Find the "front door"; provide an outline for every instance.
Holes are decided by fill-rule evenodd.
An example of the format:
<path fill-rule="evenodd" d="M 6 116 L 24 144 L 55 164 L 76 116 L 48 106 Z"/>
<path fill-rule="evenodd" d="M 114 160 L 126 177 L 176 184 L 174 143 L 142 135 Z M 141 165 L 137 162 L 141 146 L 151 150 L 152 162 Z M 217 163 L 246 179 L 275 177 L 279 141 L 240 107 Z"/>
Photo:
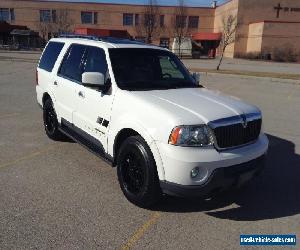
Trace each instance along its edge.
<path fill-rule="evenodd" d="M 110 120 L 111 109 L 113 100 L 113 96 L 111 92 L 104 94 L 97 89 L 86 87 L 82 85 L 76 85 L 76 106 L 75 111 L 73 115 L 73 121 L 74 125 L 98 140 L 102 144 L 104 152 L 106 151 L 107 143 L 107 134 L 109 126 Z M 98 72 L 104 74 L 106 80 L 109 78 L 107 62 L 106 63 L 105 51 L 102 49 L 97 47 L 87 46 L 86 49 L 83 72 Z"/>

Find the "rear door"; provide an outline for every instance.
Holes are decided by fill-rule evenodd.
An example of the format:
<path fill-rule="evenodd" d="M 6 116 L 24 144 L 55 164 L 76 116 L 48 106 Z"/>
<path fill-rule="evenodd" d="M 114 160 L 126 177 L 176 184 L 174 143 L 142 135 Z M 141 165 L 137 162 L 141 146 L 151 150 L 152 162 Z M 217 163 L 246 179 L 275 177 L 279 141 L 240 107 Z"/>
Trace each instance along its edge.
<path fill-rule="evenodd" d="M 73 115 L 76 105 L 76 101 L 77 97 L 76 88 L 81 82 L 81 77 L 83 70 L 83 60 L 86 48 L 84 45 L 75 44 L 71 44 L 66 53 L 63 59 L 55 80 L 54 85 L 56 100 L 56 107 L 58 111 L 59 117 L 64 119 L 73 124 Z"/>

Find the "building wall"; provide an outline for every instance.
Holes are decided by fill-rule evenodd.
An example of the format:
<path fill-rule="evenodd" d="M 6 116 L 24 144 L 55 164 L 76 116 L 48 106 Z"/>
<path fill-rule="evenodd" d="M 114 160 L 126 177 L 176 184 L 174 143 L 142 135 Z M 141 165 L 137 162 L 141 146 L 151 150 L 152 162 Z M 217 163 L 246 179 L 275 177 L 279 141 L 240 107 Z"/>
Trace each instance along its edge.
<path fill-rule="evenodd" d="M 15 23 L 25 25 L 34 30 L 39 31 L 40 27 L 40 16 L 39 11 L 45 9 L 64 10 L 68 10 L 74 28 L 79 27 L 108 29 L 127 30 L 133 37 L 140 36 L 138 28 L 134 26 L 123 26 L 123 13 L 142 14 L 145 10 L 145 6 L 139 5 L 133 5 L 90 3 L 81 3 L 51 2 L 7 0 L 5 1 L 0 1 L 0 8 L 14 8 L 16 18 Z M 199 24 L 198 29 L 190 29 L 189 33 L 198 32 L 213 32 L 214 28 L 214 16 L 215 8 L 188 7 L 187 10 L 187 16 L 199 16 Z M 154 39 L 158 42 L 160 37 L 172 37 L 174 29 L 174 19 L 175 7 L 167 7 L 161 6 L 159 9 L 160 14 L 165 16 L 165 28 L 161 29 Z M 98 13 L 98 23 L 94 25 L 84 24 L 81 23 L 81 11 L 89 11 Z"/>
<path fill-rule="evenodd" d="M 237 16 L 238 28 L 235 35 L 236 41 L 227 48 L 225 52 L 225 56 L 230 57 L 251 52 L 260 52 L 267 47 L 280 47 L 290 43 L 295 47 L 295 50 L 300 50 L 299 36 L 300 18 L 300 0 L 229 0 L 226 3 L 215 8 L 187 7 L 187 16 L 199 16 L 199 24 L 198 28 L 189 30 L 189 33 L 202 32 L 222 32 L 223 27 L 222 20 L 230 15 Z M 29 0 L 0 0 L 0 8 L 13 8 L 15 13 L 15 19 L 14 24 L 27 26 L 31 29 L 37 31 L 41 30 L 39 11 L 44 9 L 57 10 L 68 10 L 72 24 L 72 28 L 93 28 L 127 30 L 134 37 L 142 36 L 140 31 L 134 26 L 123 26 L 123 13 L 130 13 L 142 15 L 145 10 L 145 6 L 139 5 L 80 3 L 52 2 L 48 2 Z M 154 43 L 158 44 L 160 38 L 170 38 L 171 43 L 174 36 L 174 24 L 175 7 L 159 6 L 160 13 L 165 16 L 165 27 L 153 38 Z M 97 12 L 98 16 L 98 23 L 94 25 L 81 24 L 81 11 L 86 11 Z M 278 16 L 275 8 L 280 2 L 281 8 Z"/>
<path fill-rule="evenodd" d="M 268 52 L 272 53 L 276 48 L 291 48 L 294 52 L 295 53 L 299 55 L 300 53 L 300 22 L 298 23 L 283 23 L 269 22 L 265 22 L 264 27 L 264 31 L 262 43 L 262 51 L 267 53 Z"/>
<path fill-rule="evenodd" d="M 247 48 L 252 46 L 250 40 L 248 43 L 249 33 L 249 26 L 251 23 L 262 22 L 266 20 L 270 21 L 283 22 L 300 22 L 300 11 L 291 11 L 291 8 L 300 8 L 300 1 L 298 0 L 239 0 L 239 7 L 238 16 L 239 28 L 237 34 L 239 38 L 235 45 L 234 53 L 236 54 L 243 53 L 247 52 Z M 287 29 L 281 29 L 277 30 L 273 30 L 274 33 L 278 34 L 282 34 L 286 37 L 287 41 L 291 40 L 293 38 Z M 269 39 L 273 46 L 282 46 L 283 40 L 280 41 L 275 39 Z M 290 8 L 286 10 L 282 9 L 279 14 L 279 17 L 277 17 L 277 10 L 273 9 L 280 3 L 283 8 Z M 296 46 L 300 49 L 300 43 Z M 263 34 L 263 40 L 266 39 Z"/>
<path fill-rule="evenodd" d="M 222 32 L 224 27 L 223 23 L 223 19 L 226 19 L 229 15 L 236 16 L 238 15 L 239 7 L 239 0 L 231 0 L 220 6 L 216 8 L 215 14 L 214 25 L 214 32 Z M 231 43 L 226 49 L 224 55 L 227 57 L 233 57 L 234 55 L 235 47 L 235 43 Z M 220 53 L 220 51 L 217 52 Z"/>

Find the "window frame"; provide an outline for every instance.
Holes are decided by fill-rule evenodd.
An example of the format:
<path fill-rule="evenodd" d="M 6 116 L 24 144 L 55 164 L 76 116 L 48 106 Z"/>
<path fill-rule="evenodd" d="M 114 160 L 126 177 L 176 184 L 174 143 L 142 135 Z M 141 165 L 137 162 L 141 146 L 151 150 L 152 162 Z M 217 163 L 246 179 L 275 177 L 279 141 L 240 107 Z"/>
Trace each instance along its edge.
<path fill-rule="evenodd" d="M 188 19 L 188 28 L 194 29 L 198 29 L 199 27 L 199 16 L 189 16 Z M 197 24 L 196 22 L 197 20 Z"/>
<path fill-rule="evenodd" d="M 43 23 L 51 23 L 52 21 L 52 10 L 50 9 L 41 9 L 39 10 L 40 18 L 40 22 Z M 46 13 L 44 12 L 49 12 L 49 16 L 47 17 L 49 17 L 49 21 L 45 20 L 44 16 L 42 19 L 43 14 L 42 16 L 42 13 Z"/>
<path fill-rule="evenodd" d="M 96 46 L 86 45 L 78 43 L 71 43 L 66 50 L 66 51 L 61 61 L 57 72 L 57 76 L 58 76 L 65 79 L 77 84 L 82 85 L 82 82 L 78 81 L 77 80 L 64 75 L 60 73 L 62 66 L 72 47 L 72 46 L 77 45 L 79 45 L 85 47 L 85 50 L 82 56 L 81 61 L 81 65 L 85 65 L 83 66 L 85 67 L 87 59 L 88 49 L 90 48 L 94 48 L 99 49 L 103 51 L 105 60 L 107 65 L 107 70 L 109 73 L 109 68 L 108 64 L 107 57 L 105 49 Z M 83 72 L 84 74 L 84 70 L 83 68 Z"/>
<path fill-rule="evenodd" d="M 0 8 L 0 14 L 1 12 L 0 18 L 1 16 L 0 21 L 12 22 L 15 21 L 15 15 L 14 8 Z M 7 19 L 4 19 L 3 16 L 4 11 L 7 15 Z"/>
<path fill-rule="evenodd" d="M 39 69 L 44 70 L 50 73 L 52 73 L 56 63 L 57 63 L 59 57 L 63 50 L 65 46 L 65 43 L 64 42 L 56 41 L 52 41 L 48 43 L 45 49 L 39 62 L 38 67 Z M 62 46 L 58 54 L 57 55 L 57 56 L 51 69 L 51 70 L 44 68 L 43 69 L 40 65 L 42 61 L 44 56 L 45 56 L 45 52 L 46 52 L 48 47 L 50 44 L 54 44 L 55 43 L 61 45 L 62 45 Z"/>
<path fill-rule="evenodd" d="M 165 27 L 165 15 L 160 15 L 160 26 L 161 28 Z"/>
<path fill-rule="evenodd" d="M 123 26 L 133 26 L 134 22 L 134 14 L 132 13 L 123 13 Z M 131 19 L 130 18 L 131 22 L 129 23 L 125 22 L 129 20 L 126 18 L 130 17 Z"/>
<path fill-rule="evenodd" d="M 176 15 L 176 19 L 175 22 L 176 28 L 186 28 L 187 24 L 187 16 L 185 15 Z"/>

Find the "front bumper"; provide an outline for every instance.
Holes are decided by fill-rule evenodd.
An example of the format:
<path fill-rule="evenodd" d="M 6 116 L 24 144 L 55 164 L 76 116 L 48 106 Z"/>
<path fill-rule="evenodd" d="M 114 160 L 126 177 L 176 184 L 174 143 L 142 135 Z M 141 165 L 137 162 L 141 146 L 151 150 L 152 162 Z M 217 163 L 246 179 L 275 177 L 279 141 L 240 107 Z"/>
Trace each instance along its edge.
<path fill-rule="evenodd" d="M 159 180 L 186 186 L 200 186 L 207 182 L 207 181 L 216 169 L 234 166 L 249 162 L 262 156 L 268 151 L 268 140 L 265 134 L 261 134 L 257 141 L 252 144 L 243 146 L 238 148 L 225 150 L 220 152 L 213 148 L 183 147 L 175 146 L 163 143 L 157 143 L 157 147 L 160 154 L 162 164 L 163 166 L 164 176 Z M 200 169 L 200 174 L 195 178 L 191 178 L 191 171 L 196 167 Z"/>
<path fill-rule="evenodd" d="M 263 156 L 245 163 L 240 164 L 233 166 L 215 169 L 205 183 L 201 185 L 181 185 L 165 181 L 161 181 L 160 184 L 163 193 L 175 196 L 186 197 L 211 197 L 218 193 L 235 187 L 239 187 L 247 182 L 260 173 L 264 169 L 265 165 L 265 154 Z"/>

